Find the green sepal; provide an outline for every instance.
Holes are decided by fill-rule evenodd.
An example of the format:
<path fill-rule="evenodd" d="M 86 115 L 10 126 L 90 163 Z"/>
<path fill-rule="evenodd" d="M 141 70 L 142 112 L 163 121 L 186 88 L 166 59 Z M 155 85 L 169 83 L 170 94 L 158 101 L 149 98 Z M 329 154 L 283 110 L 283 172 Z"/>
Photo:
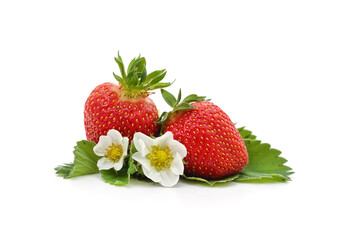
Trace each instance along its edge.
<path fill-rule="evenodd" d="M 123 80 L 120 76 L 116 75 L 113 71 L 113 75 L 116 80 L 122 84 L 124 84 L 123 81 Z"/>
<path fill-rule="evenodd" d="M 120 56 L 118 51 L 118 55 L 117 59 L 116 57 L 114 58 L 119 67 L 123 80 L 124 79 L 126 78 L 126 74 L 123 62 L 121 56 Z"/>
<path fill-rule="evenodd" d="M 156 122 L 155 120 L 155 123 L 160 124 L 164 122 L 167 118 L 169 113 L 167 112 L 163 112 L 160 116 Z"/>
<path fill-rule="evenodd" d="M 180 89 L 178 94 L 177 99 L 169 92 L 164 89 L 161 89 L 161 94 L 165 101 L 172 109 L 170 112 L 163 112 L 159 118 L 155 123 L 161 124 L 162 125 L 160 129 L 160 135 L 163 133 L 164 129 L 165 121 L 166 123 L 169 118 L 172 118 L 173 113 L 177 112 L 178 111 L 184 111 L 193 109 L 196 108 L 189 103 L 200 101 L 208 101 L 205 96 L 199 96 L 195 94 L 192 94 L 186 97 L 181 102 L 181 89 Z"/>
<path fill-rule="evenodd" d="M 146 64 L 146 59 L 140 55 L 132 60 L 128 65 L 127 72 L 125 71 L 123 62 L 121 57 L 118 52 L 118 55 L 115 60 L 119 67 L 122 76 L 119 76 L 114 73 L 113 74 L 116 80 L 121 83 L 124 92 L 126 97 L 136 98 L 138 96 L 144 96 L 148 95 L 147 91 L 168 87 L 173 83 L 160 83 L 164 78 L 166 74 L 166 69 L 155 71 L 147 75 Z"/>
<path fill-rule="evenodd" d="M 177 102 L 176 98 L 170 93 L 167 91 L 163 89 L 161 89 L 161 92 L 162 96 L 167 104 L 171 107 L 174 108 Z"/>
<path fill-rule="evenodd" d="M 204 101 L 204 100 L 208 101 L 205 96 L 199 96 L 195 94 L 192 94 L 190 95 L 185 98 L 184 99 L 182 102 L 188 103 L 200 101 Z"/>
<path fill-rule="evenodd" d="M 156 78 L 151 79 L 151 82 L 150 80 L 149 85 L 153 86 L 154 85 L 160 82 L 165 76 L 167 72 L 165 69 L 164 72 L 158 76 L 154 77 Z"/>
<path fill-rule="evenodd" d="M 160 77 L 158 76 L 164 75 L 165 77 L 166 70 L 164 69 L 160 70 L 157 70 L 147 75 L 145 81 L 142 83 L 150 82 L 154 80 L 154 79 Z"/>
<path fill-rule="evenodd" d="M 172 111 L 177 112 L 175 111 L 188 110 L 195 109 L 195 107 L 190 104 L 186 102 L 183 102 L 179 104 L 174 108 L 174 110 Z"/>
<path fill-rule="evenodd" d="M 55 169 L 57 175 L 66 178 L 71 178 L 79 176 L 98 173 L 99 171 L 97 166 L 97 162 L 101 157 L 97 156 L 93 151 L 93 149 L 96 144 L 95 142 L 91 142 L 84 140 L 78 142 L 74 148 L 74 162 L 58 166 Z"/>

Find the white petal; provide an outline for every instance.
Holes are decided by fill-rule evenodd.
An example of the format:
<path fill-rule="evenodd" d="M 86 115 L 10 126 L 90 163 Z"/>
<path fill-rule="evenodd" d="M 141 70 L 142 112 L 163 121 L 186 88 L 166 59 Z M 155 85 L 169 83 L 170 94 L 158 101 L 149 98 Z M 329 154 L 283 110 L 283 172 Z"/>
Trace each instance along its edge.
<path fill-rule="evenodd" d="M 134 134 L 134 139 L 133 137 L 134 144 L 137 150 L 141 152 L 141 147 L 142 149 L 141 142 L 143 142 L 147 148 L 151 148 L 150 147 L 153 143 L 153 139 L 144 134 L 140 132 L 138 132 Z"/>
<path fill-rule="evenodd" d="M 109 147 L 112 143 L 111 139 L 107 136 L 103 136 L 105 135 L 101 136 L 100 135 L 99 141 L 95 147 L 93 149 L 94 153 L 98 156 L 103 156 L 107 153 L 108 145 Z"/>
<path fill-rule="evenodd" d="M 153 145 L 167 146 L 173 139 L 173 135 L 172 132 L 169 131 L 167 132 L 163 135 L 155 139 L 154 140 Z"/>
<path fill-rule="evenodd" d="M 134 134 L 134 138 L 133 139 L 134 145 L 138 152 L 141 152 L 144 156 L 148 154 L 151 149 L 151 144 L 152 146 L 153 142 L 152 138 L 151 138 L 146 135 L 139 132 L 138 132 Z"/>
<path fill-rule="evenodd" d="M 129 141 L 128 137 L 124 137 L 122 140 L 123 154 L 124 157 L 125 155 L 126 157 L 128 148 L 129 142 Z"/>
<path fill-rule="evenodd" d="M 178 174 L 174 174 L 170 171 L 162 171 L 161 174 L 161 179 L 160 184 L 163 186 L 167 187 L 171 187 L 175 185 L 179 180 L 179 176 Z"/>
<path fill-rule="evenodd" d="M 180 153 L 179 154 L 182 160 L 187 154 L 187 150 L 185 146 L 183 144 L 176 140 L 172 140 L 168 145 L 170 149 L 172 154 L 175 155 L 176 153 Z"/>
<path fill-rule="evenodd" d="M 104 157 L 100 159 L 99 159 L 97 163 L 97 165 L 100 171 L 101 170 L 106 170 L 110 169 L 114 167 L 114 163 L 108 160 L 108 159 Z"/>
<path fill-rule="evenodd" d="M 147 168 L 143 166 L 142 167 L 143 171 L 146 177 L 150 179 L 155 182 L 160 182 L 161 180 L 161 176 L 160 172 L 157 172 L 154 167 L 151 167 Z"/>
<path fill-rule="evenodd" d="M 124 156 L 122 156 L 118 162 L 113 164 L 114 169 L 118 171 L 122 169 L 121 168 L 123 167 L 124 160 L 123 162 L 124 159 Z"/>
<path fill-rule="evenodd" d="M 121 133 L 114 129 L 112 129 L 108 131 L 107 135 L 111 140 L 111 142 L 115 144 L 120 144 L 121 146 L 122 142 L 122 137 Z"/>
<path fill-rule="evenodd" d="M 135 160 L 140 163 L 143 167 L 148 168 L 150 168 L 151 167 L 150 162 L 151 161 L 147 159 L 139 152 L 137 152 L 133 154 L 132 157 Z"/>
<path fill-rule="evenodd" d="M 181 157 L 180 157 L 179 153 L 177 153 L 174 158 L 171 165 L 170 170 L 171 170 L 173 174 L 182 175 L 184 171 L 184 165 Z"/>

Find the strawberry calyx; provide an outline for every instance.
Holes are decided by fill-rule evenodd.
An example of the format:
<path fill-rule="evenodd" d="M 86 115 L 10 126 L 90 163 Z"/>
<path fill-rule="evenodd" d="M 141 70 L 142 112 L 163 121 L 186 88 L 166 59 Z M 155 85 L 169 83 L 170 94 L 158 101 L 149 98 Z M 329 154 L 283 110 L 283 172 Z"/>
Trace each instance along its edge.
<path fill-rule="evenodd" d="M 122 76 L 117 75 L 113 72 L 115 79 L 120 83 L 120 87 L 122 91 L 125 98 L 129 98 L 131 99 L 139 97 L 146 97 L 150 95 L 150 91 L 157 89 L 164 88 L 169 86 L 173 83 L 161 83 L 167 72 L 165 69 L 161 70 L 157 70 L 147 75 L 146 64 L 146 59 L 140 55 L 132 60 L 128 66 L 126 71 L 121 57 L 118 52 L 118 57 L 114 58 L 119 67 Z"/>
<path fill-rule="evenodd" d="M 165 101 L 172 109 L 170 112 L 163 112 L 155 123 L 160 124 L 161 124 L 160 134 L 161 133 L 162 134 L 164 130 L 164 127 L 166 123 L 170 123 L 175 116 L 182 111 L 190 110 L 196 108 L 189 103 L 191 103 L 201 101 L 210 101 L 210 99 L 206 99 L 206 97 L 204 96 L 199 96 L 195 94 L 191 94 L 186 97 L 181 101 L 182 96 L 181 95 L 181 89 L 180 89 L 178 94 L 177 99 L 169 92 L 163 89 L 161 89 L 161 93 L 163 98 Z"/>

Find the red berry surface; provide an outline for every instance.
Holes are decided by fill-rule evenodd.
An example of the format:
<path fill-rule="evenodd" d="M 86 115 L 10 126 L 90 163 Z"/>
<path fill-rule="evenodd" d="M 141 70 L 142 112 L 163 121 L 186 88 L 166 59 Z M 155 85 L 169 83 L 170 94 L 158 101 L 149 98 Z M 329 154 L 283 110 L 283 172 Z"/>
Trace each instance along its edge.
<path fill-rule="evenodd" d="M 226 113 L 222 111 L 219 107 L 212 103 L 207 101 L 201 101 L 190 104 L 196 109 L 175 112 L 171 119 L 165 123 L 165 132 L 170 131 L 174 134 L 174 138 L 184 144 L 187 149 L 187 155 L 184 159 L 185 163 L 185 176 L 199 177 L 213 180 L 223 178 L 241 171 L 245 167 L 248 162 L 248 155 L 245 144 L 238 131 Z"/>
<path fill-rule="evenodd" d="M 147 135 L 156 135 L 158 131 L 159 126 L 154 123 L 158 118 L 158 111 L 153 101 L 148 97 L 144 96 L 140 96 L 133 98 L 127 98 L 122 90 L 118 85 L 108 82 L 98 86 L 92 91 L 85 104 L 84 117 L 84 122 L 87 139 L 90 141 L 98 142 L 101 135 L 106 135 L 110 129 L 117 129 L 123 136 L 127 136 L 131 141 L 135 132 L 141 132 Z"/>

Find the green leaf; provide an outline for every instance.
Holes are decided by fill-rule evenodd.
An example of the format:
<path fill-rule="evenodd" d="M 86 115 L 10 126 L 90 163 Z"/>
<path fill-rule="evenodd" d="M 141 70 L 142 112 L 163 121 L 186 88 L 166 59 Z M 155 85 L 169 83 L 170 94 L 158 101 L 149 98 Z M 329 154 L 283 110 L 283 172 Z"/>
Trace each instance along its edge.
<path fill-rule="evenodd" d="M 252 131 L 248 130 L 245 129 L 245 127 L 241 127 L 236 130 L 238 130 L 240 134 L 243 139 L 250 139 L 255 140 L 256 138 L 256 136 L 252 134 Z"/>
<path fill-rule="evenodd" d="M 130 175 L 136 172 L 137 170 L 136 166 L 134 164 L 134 159 L 132 157 L 133 153 L 137 152 L 136 147 L 135 149 L 134 143 L 132 140 L 131 142 L 129 155 L 128 164 L 128 169 L 127 171 L 129 175 Z"/>
<path fill-rule="evenodd" d="M 73 169 L 75 165 L 73 164 L 75 163 L 66 163 L 68 164 L 60 165 L 55 168 L 56 172 L 57 175 L 65 178 L 70 175 L 70 173 Z"/>
<path fill-rule="evenodd" d="M 228 176 L 228 177 L 216 180 L 208 180 L 198 177 L 188 177 L 184 175 L 181 176 L 185 178 L 185 179 L 193 181 L 197 181 L 202 182 L 208 184 L 212 186 L 218 183 L 224 183 L 233 181 L 238 178 L 239 175 L 237 174 L 233 174 L 235 175 Z"/>
<path fill-rule="evenodd" d="M 97 166 L 97 162 L 101 157 L 97 156 L 93 151 L 93 149 L 96 144 L 95 142 L 91 142 L 84 140 L 77 142 L 77 145 L 73 148 L 75 148 L 74 153 L 74 162 L 58 166 L 55 168 L 56 174 L 62 177 L 66 178 L 70 178 L 84 175 L 98 173 L 99 171 Z"/>
<path fill-rule="evenodd" d="M 129 182 L 129 176 L 127 170 L 127 168 L 123 168 L 119 171 L 115 171 L 112 167 L 112 169 L 106 170 L 100 170 L 100 173 L 103 180 L 107 183 L 118 186 L 122 186 L 128 184 Z"/>
<path fill-rule="evenodd" d="M 163 89 L 161 89 L 161 92 L 162 96 L 168 105 L 173 108 L 176 104 L 177 100 L 176 99 L 172 94 L 167 91 Z"/>
<path fill-rule="evenodd" d="M 282 182 L 291 180 L 289 175 L 293 174 L 292 169 L 284 164 L 288 161 L 286 159 L 280 156 L 281 152 L 279 150 L 271 148 L 270 144 L 264 143 L 258 140 L 244 139 L 245 144 L 247 148 L 249 159 L 249 161 L 245 168 L 239 173 L 239 177 L 234 181 L 241 182 L 251 182 L 255 183 L 272 182 Z M 255 137 L 253 134 L 249 136 Z"/>
<path fill-rule="evenodd" d="M 115 171 L 114 169 L 104 170 L 100 170 L 100 173 L 103 180 L 108 183 L 113 185 L 122 186 L 128 184 L 130 180 L 130 176 L 136 172 L 137 170 L 134 164 L 134 161 L 132 157 L 133 153 L 137 151 L 135 148 L 133 141 L 132 140 L 130 147 L 130 152 L 128 156 L 124 159 L 124 164 L 121 170 L 119 171 Z"/>

